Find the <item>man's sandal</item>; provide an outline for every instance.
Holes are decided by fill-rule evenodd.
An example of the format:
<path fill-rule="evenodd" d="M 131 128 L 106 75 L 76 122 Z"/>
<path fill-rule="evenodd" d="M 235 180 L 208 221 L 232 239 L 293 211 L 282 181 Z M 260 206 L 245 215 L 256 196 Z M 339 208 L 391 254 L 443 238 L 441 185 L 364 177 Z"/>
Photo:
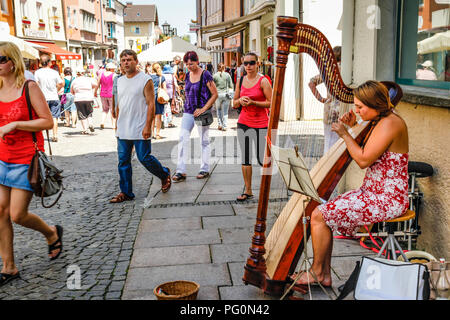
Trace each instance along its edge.
<path fill-rule="evenodd" d="M 134 199 L 135 198 L 131 197 L 128 196 L 122 192 L 120 193 L 110 200 L 110 203 L 120 203 L 125 201 L 129 201 Z"/>
<path fill-rule="evenodd" d="M 253 195 L 251 195 L 244 193 L 243 193 L 235 200 L 243 202 L 244 201 L 249 200 L 247 199 L 251 199 L 255 196 Z"/>
<path fill-rule="evenodd" d="M 60 255 L 62 251 L 63 245 L 62 241 L 63 229 L 61 226 L 57 225 L 55 225 L 58 238 L 55 242 L 49 245 L 48 246 L 48 254 L 51 254 L 54 250 L 58 250 L 59 248 L 59 252 L 54 257 L 50 257 L 50 259 L 51 261 L 57 259 Z"/>
<path fill-rule="evenodd" d="M 20 274 L 18 271 L 16 274 L 12 274 L 0 273 L 0 287 L 7 284 L 8 283 L 15 279 L 20 278 Z"/>
<path fill-rule="evenodd" d="M 173 181 L 176 182 L 180 182 L 186 180 L 186 175 L 180 173 L 176 173 L 172 178 Z"/>
<path fill-rule="evenodd" d="M 206 178 L 210 175 L 209 172 L 203 171 L 199 172 L 199 173 L 196 178 L 198 179 L 202 179 Z"/>
<path fill-rule="evenodd" d="M 162 180 L 162 184 L 161 191 L 164 193 L 168 192 L 171 186 L 171 173 L 169 168 L 167 168 L 169 172 L 168 171 L 168 175 L 166 179 Z"/>

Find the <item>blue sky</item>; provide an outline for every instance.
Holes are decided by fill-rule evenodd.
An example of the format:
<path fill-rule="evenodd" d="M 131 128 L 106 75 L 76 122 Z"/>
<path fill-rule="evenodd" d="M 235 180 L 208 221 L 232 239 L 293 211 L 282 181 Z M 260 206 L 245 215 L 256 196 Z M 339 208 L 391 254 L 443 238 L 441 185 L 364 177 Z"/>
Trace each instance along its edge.
<path fill-rule="evenodd" d="M 196 42 L 196 37 L 195 33 L 189 33 L 189 23 L 191 23 L 191 19 L 194 20 L 196 19 L 196 0 L 123 0 L 122 3 L 131 2 L 136 5 L 155 4 L 157 7 L 159 22 L 161 26 L 166 20 L 172 27 L 176 27 L 178 35 L 181 36 L 187 34 L 191 36 L 191 42 L 194 43 Z"/>

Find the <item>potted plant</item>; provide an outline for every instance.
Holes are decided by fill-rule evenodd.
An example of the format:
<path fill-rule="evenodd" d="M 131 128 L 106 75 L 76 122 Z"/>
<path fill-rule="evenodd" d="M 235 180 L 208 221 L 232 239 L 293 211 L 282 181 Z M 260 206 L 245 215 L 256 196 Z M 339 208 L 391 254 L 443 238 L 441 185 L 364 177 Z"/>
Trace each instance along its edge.
<path fill-rule="evenodd" d="M 39 20 L 38 24 L 40 28 L 44 28 L 45 27 L 45 23 L 43 19 L 39 19 Z"/>
<path fill-rule="evenodd" d="M 22 23 L 25 24 L 30 25 L 31 23 L 31 21 L 27 18 L 29 17 L 23 16 L 22 19 Z"/>

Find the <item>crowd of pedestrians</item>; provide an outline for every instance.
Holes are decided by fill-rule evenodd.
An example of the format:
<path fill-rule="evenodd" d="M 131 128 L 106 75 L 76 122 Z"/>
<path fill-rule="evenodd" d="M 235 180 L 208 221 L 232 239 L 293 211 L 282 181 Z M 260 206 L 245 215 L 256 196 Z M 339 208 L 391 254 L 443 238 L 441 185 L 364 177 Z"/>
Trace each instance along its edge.
<path fill-rule="evenodd" d="M 50 67 L 50 56 L 41 56 L 41 68 L 33 74 L 35 81 L 27 80 L 23 58 L 18 47 L 10 42 L 0 42 L 0 255 L 3 263 L 0 273 L 0 287 L 18 278 L 20 273 L 14 261 L 13 236 L 13 222 L 41 233 L 46 239 L 49 260 L 56 260 L 63 251 L 63 227 L 58 225 L 50 226 L 38 216 L 28 211 L 34 190 L 28 179 L 29 164 L 38 150 L 44 152 L 43 130 L 53 129 L 52 141 L 58 142 L 58 121 L 64 113 L 66 126 L 74 126 L 78 120 L 84 134 L 94 133 L 93 104 L 100 88 L 102 120 L 100 129 L 104 129 L 108 115 L 112 114 L 112 124 L 117 141 L 119 192 L 110 202 L 117 203 L 134 200 L 131 162 L 133 149 L 139 162 L 161 182 L 161 192 L 169 192 L 172 182 L 181 183 L 187 179 L 186 171 L 192 130 L 197 127 L 202 159 L 196 179 L 207 179 L 210 174 L 210 127 L 214 120 L 211 111 L 215 106 L 220 129 L 227 130 L 227 112 L 230 104 L 238 111 L 237 136 L 240 149 L 244 192 L 237 197 L 238 202 L 252 199 L 252 166 L 257 163 L 263 166 L 265 138 L 267 134 L 272 96 L 271 80 L 259 73 L 259 57 L 253 53 L 245 54 L 242 61 L 244 68 L 233 88 L 223 66 L 218 65 L 218 72 L 213 75 L 211 66 L 201 68 L 197 54 L 193 51 L 186 52 L 182 60 L 176 57 L 173 66 L 154 63 L 140 69 L 136 51 L 124 50 L 120 55 L 120 69 L 111 63 L 99 71 L 95 80 L 88 71 L 79 72 L 75 78 L 67 67 L 62 77 Z M 326 286 L 331 286 L 331 262 L 333 230 L 351 236 L 363 225 L 385 221 L 402 215 L 408 207 L 408 133 L 405 121 L 394 112 L 388 87 L 376 81 L 368 81 L 354 90 L 355 110 L 364 121 L 371 121 L 372 130 L 363 150 L 348 132 L 344 124 L 351 127 L 357 123 L 355 113 L 349 112 L 331 124 L 331 130 L 343 139 L 351 156 L 362 169 L 368 168 L 364 183 L 360 189 L 349 191 L 315 209 L 311 217 L 311 232 L 314 260 L 311 268 L 317 276 L 317 281 Z M 185 101 L 179 134 L 176 170 L 173 176 L 168 166 L 151 154 L 151 137 L 160 138 L 161 124 L 166 122 L 169 127 L 172 112 L 177 113 L 177 102 L 183 91 Z M 371 195 L 379 192 L 380 186 L 388 183 L 397 187 L 378 196 Z M 303 286 L 310 282 L 308 273 L 298 279 L 294 273 L 292 280 Z M 314 78 L 311 87 L 314 93 L 321 82 Z M 322 102 L 332 102 L 317 95 Z M 374 175 L 378 180 L 372 182 Z"/>

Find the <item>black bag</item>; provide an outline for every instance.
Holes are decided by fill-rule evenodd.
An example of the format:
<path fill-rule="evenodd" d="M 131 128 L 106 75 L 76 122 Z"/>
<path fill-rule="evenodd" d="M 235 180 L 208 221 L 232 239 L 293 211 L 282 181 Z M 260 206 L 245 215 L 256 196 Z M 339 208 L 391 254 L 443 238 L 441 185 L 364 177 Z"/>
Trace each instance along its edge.
<path fill-rule="evenodd" d="M 37 140 L 35 132 L 32 132 L 32 135 L 35 148 L 35 153 L 30 164 L 28 171 L 28 180 L 34 191 L 34 195 L 41 197 L 41 203 L 44 208 L 49 208 L 55 205 L 62 195 L 63 190 L 62 175 L 61 176 L 62 170 L 59 170 L 50 160 L 45 153 L 39 150 L 37 146 Z M 29 86 L 28 88 L 29 80 L 25 84 L 25 93 L 30 120 L 32 120 L 32 109 L 29 94 Z M 44 205 L 44 197 L 54 196 L 52 195 L 57 195 L 57 196 L 53 203 L 49 205 Z M 46 130 L 50 154 L 51 157 L 52 155 L 48 130 Z"/>
<path fill-rule="evenodd" d="M 212 113 L 211 108 L 209 109 L 198 116 L 194 118 L 195 121 L 198 126 L 208 126 L 212 124 L 213 122 L 213 117 Z M 203 72 L 205 71 L 202 71 L 197 98 L 197 104 L 196 108 L 202 108 L 201 103 L 201 94 L 203 78 Z"/>

